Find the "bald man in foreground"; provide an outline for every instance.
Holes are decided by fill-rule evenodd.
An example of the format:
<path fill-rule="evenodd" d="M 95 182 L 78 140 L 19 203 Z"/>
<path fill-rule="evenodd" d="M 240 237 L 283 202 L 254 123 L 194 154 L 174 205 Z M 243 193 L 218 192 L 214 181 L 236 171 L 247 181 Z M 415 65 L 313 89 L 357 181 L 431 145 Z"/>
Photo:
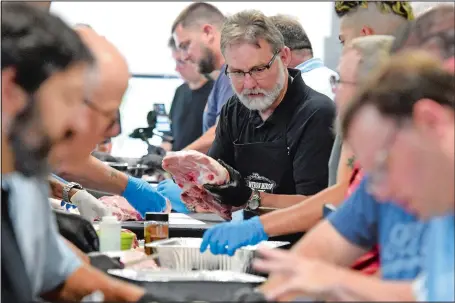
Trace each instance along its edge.
<path fill-rule="evenodd" d="M 95 55 L 97 60 L 97 71 L 93 78 L 94 92 L 91 96 L 87 96 L 85 114 L 89 115 L 91 123 L 84 133 L 76 134 L 69 139 L 67 143 L 52 151 L 50 160 L 55 173 L 64 179 L 80 183 L 80 184 L 71 183 L 66 185 L 64 189 L 68 193 L 74 188 L 81 188 L 80 185 L 92 189 L 123 196 L 143 217 L 146 212 L 161 212 L 170 210 L 170 204 L 162 195 L 156 192 L 152 186 L 143 180 L 129 176 L 110 167 L 91 155 L 97 144 L 108 138 L 116 136 L 120 132 L 118 110 L 127 88 L 130 75 L 125 58 L 119 52 L 108 40 L 100 36 L 92 29 L 86 26 L 78 26 L 76 30 Z"/>

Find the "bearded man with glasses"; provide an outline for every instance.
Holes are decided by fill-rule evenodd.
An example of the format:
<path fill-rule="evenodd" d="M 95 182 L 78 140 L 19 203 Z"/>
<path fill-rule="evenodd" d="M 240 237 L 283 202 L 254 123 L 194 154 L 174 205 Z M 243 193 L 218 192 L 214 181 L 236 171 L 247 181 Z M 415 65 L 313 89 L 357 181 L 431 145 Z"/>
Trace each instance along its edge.
<path fill-rule="evenodd" d="M 334 139 L 332 128 L 335 115 L 335 107 L 330 98 L 313 90 L 303 82 L 300 71 L 286 68 L 291 58 L 289 49 L 284 44 L 283 36 L 270 19 L 260 12 L 255 10 L 239 12 L 226 20 L 221 32 L 221 49 L 226 61 L 226 74 L 230 79 L 235 94 L 222 109 L 214 143 L 209 153 L 211 157 L 218 160 L 229 172 L 229 182 L 220 186 L 204 185 L 222 204 L 246 208 L 245 217 L 257 215 L 259 207 L 284 208 L 295 204 L 327 187 L 328 173 L 327 165 Z M 208 243 L 213 253 L 227 253 L 226 248 L 222 245 L 217 245 L 215 236 L 211 242 L 210 231 L 201 249 L 205 250 Z M 249 229 L 244 231 L 255 233 L 255 229 Z M 254 219 L 260 224 L 259 217 Z"/>

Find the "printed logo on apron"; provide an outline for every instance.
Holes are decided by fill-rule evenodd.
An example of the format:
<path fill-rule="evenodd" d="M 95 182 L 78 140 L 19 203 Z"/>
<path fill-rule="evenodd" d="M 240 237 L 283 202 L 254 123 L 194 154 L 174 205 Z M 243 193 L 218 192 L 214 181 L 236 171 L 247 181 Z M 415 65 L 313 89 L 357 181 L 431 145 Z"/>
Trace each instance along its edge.
<path fill-rule="evenodd" d="M 276 186 L 276 182 L 265 177 L 261 176 L 257 173 L 254 173 L 245 178 L 246 181 L 248 186 L 252 189 L 254 189 L 263 192 L 273 193 L 274 190 Z"/>

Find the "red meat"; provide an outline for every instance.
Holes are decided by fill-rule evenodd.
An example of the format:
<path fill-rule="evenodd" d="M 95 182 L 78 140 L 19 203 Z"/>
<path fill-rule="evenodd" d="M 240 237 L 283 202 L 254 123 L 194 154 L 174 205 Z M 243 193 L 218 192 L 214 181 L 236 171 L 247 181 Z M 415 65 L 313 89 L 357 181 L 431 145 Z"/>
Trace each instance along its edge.
<path fill-rule="evenodd" d="M 202 153 L 195 151 L 181 151 L 168 154 L 163 160 L 162 167 L 172 175 L 176 183 L 182 189 L 182 193 L 181 197 L 183 202 L 190 208 L 200 208 L 207 211 L 216 213 L 225 219 L 230 220 L 233 207 L 219 204 L 214 197 L 205 190 L 201 185 L 208 184 L 223 184 L 229 180 L 229 176 L 227 170 L 216 161 Z"/>

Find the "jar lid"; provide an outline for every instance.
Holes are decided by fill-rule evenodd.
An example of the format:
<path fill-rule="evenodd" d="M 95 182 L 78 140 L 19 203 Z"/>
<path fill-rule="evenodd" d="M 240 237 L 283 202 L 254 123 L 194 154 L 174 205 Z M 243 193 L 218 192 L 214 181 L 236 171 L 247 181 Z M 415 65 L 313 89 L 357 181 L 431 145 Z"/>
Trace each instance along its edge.
<path fill-rule="evenodd" d="M 145 215 L 145 221 L 169 221 L 169 214 L 165 213 L 147 212 Z"/>

